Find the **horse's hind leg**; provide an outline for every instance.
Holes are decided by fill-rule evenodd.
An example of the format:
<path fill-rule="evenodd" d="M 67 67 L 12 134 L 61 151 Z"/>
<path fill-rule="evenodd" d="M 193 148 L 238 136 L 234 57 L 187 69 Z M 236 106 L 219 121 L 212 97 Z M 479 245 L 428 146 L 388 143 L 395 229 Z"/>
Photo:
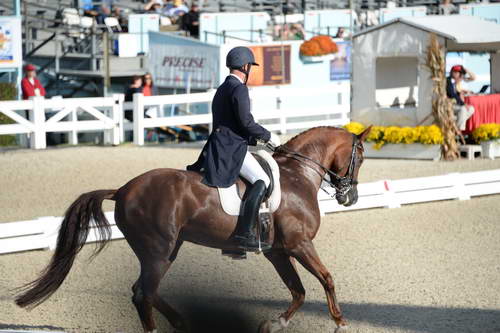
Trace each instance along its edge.
<path fill-rule="evenodd" d="M 347 323 L 343 317 L 338 303 L 336 297 L 334 283 L 331 275 L 321 261 L 311 241 L 306 243 L 302 243 L 298 248 L 292 250 L 293 256 L 310 272 L 317 278 L 324 287 L 327 298 L 329 311 L 339 329 L 347 326 Z"/>
<path fill-rule="evenodd" d="M 179 313 L 174 309 L 165 301 L 160 297 L 157 293 L 154 301 L 153 306 L 166 317 L 172 326 L 176 329 L 182 332 L 186 332 L 189 331 L 186 323 Z M 167 265 L 166 270 L 168 270 L 176 258 L 179 250 L 183 242 L 182 240 L 178 240 L 176 246 L 169 259 L 169 263 Z"/>
<path fill-rule="evenodd" d="M 132 301 L 138 312 L 143 328 L 146 333 L 156 331 L 156 325 L 153 318 L 152 309 L 158 286 L 166 270 L 167 263 L 167 259 L 148 258 L 147 262 L 141 261 L 141 273 L 139 278 L 132 288 L 133 292 Z"/>
<path fill-rule="evenodd" d="M 292 302 L 286 312 L 280 315 L 279 321 L 267 321 L 261 324 L 259 329 L 259 333 L 271 333 L 280 331 L 287 326 L 292 317 L 304 302 L 305 296 L 305 291 L 297 271 L 292 261 L 294 259 L 282 252 L 269 251 L 265 254 L 266 258 L 271 262 L 285 284 L 289 289 L 292 295 Z"/>
<path fill-rule="evenodd" d="M 182 242 L 178 242 L 173 246 L 169 246 L 170 250 L 168 251 L 166 256 L 148 255 L 141 256 L 139 259 L 141 263 L 141 273 L 139 278 L 132 288 L 134 294 L 132 300 L 137 310 L 145 332 L 153 332 L 156 328 L 152 313 L 153 306 L 155 307 L 167 317 L 174 327 L 179 328 L 183 325 L 178 325 L 180 316 L 166 303 L 159 298 L 157 291 L 162 278 L 172 263 L 171 259 L 171 255 L 177 252 Z"/>

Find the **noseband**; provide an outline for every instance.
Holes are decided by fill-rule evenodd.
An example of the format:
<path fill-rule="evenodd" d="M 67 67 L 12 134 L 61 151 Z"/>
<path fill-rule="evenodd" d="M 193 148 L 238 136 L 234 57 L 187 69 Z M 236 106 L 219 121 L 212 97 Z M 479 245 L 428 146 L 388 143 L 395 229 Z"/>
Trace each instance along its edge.
<path fill-rule="evenodd" d="M 318 170 L 306 164 L 304 164 L 320 174 L 322 180 L 328 183 L 332 187 L 336 189 L 335 197 L 337 198 L 345 195 L 352 189 L 353 185 L 357 185 L 358 181 L 353 178 L 357 160 L 356 155 L 357 148 L 363 149 L 362 143 L 358 140 L 357 136 L 353 134 L 353 141 L 350 161 L 345 176 L 340 176 L 335 172 L 316 161 L 300 153 L 290 150 L 282 145 L 277 147 L 267 146 L 269 148 L 274 152 L 296 160 L 300 162 L 308 161 L 314 164 L 323 170 L 326 173 L 322 176 Z M 328 194 L 331 194 L 322 187 L 319 187 Z M 326 174 L 330 176 L 330 180 L 326 178 Z M 345 169 L 343 168 L 339 170 Z"/>

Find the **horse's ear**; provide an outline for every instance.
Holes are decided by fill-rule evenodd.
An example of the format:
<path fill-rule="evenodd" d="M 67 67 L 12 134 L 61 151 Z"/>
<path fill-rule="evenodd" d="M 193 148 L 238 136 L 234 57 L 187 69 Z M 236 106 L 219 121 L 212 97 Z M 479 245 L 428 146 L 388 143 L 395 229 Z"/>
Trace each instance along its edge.
<path fill-rule="evenodd" d="M 358 139 L 362 142 L 364 142 L 369 134 L 372 128 L 372 125 L 371 125 L 367 128 L 361 133 L 357 135 Z"/>

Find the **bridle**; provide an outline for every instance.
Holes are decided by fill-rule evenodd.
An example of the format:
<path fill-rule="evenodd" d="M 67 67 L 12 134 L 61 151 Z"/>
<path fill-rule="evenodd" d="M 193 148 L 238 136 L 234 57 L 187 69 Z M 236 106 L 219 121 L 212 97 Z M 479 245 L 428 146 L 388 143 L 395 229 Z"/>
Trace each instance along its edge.
<path fill-rule="evenodd" d="M 282 145 L 277 147 L 270 145 L 266 146 L 275 153 L 294 159 L 300 162 L 308 161 L 322 169 L 325 173 L 323 176 L 316 168 L 312 168 L 310 165 L 304 164 L 320 174 L 323 182 L 327 183 L 336 190 L 335 197 L 336 198 L 347 195 L 346 194 L 351 190 L 353 186 L 358 184 L 358 181 L 353 178 L 356 164 L 359 160 L 357 157 L 357 148 L 364 150 L 362 144 L 356 135 L 352 134 L 353 140 L 351 156 L 346 174 L 343 176 L 338 175 L 338 174 L 320 163 L 300 153 L 291 150 Z M 330 195 L 330 193 L 320 186 L 321 189 Z M 326 179 L 326 175 L 329 175 L 330 179 Z M 339 169 L 342 170 L 346 167 Z"/>

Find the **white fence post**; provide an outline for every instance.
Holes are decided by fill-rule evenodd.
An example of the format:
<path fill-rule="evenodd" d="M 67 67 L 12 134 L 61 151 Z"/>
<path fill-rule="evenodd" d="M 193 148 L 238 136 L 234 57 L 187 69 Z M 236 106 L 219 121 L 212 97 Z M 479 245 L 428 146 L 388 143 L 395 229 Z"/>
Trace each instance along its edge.
<path fill-rule="evenodd" d="M 134 138 L 134 144 L 141 146 L 144 145 L 144 95 L 141 93 L 137 93 L 133 95 L 133 124 L 134 128 L 133 132 Z"/>
<path fill-rule="evenodd" d="M 77 126 L 78 128 L 77 121 L 78 121 L 77 116 L 77 107 L 72 107 L 72 109 L 70 113 L 69 114 L 69 118 L 72 123 L 73 129 L 70 131 L 69 136 L 69 143 L 72 145 L 77 145 L 78 143 L 78 135 Z"/>
<path fill-rule="evenodd" d="M 119 137 L 119 143 L 123 143 L 124 141 L 124 116 L 125 112 L 124 107 L 124 94 L 114 94 L 113 96 L 116 100 L 116 109 L 118 112 L 117 119 L 118 123 Z"/>
<path fill-rule="evenodd" d="M 45 119 L 44 97 L 40 96 L 32 97 L 33 107 L 30 111 L 30 119 L 34 125 L 34 131 L 30 138 L 30 147 L 36 149 L 46 149 L 46 142 Z"/>
<path fill-rule="evenodd" d="M 113 94 L 114 103 L 113 104 L 112 109 L 106 112 L 107 116 L 112 119 L 113 127 L 109 129 L 104 130 L 104 143 L 114 145 L 114 146 L 119 145 L 120 141 L 120 133 L 121 129 L 120 124 L 120 119 L 119 117 L 123 115 L 120 111 L 119 99 L 119 95 Z M 123 107 L 123 105 L 120 106 Z"/>

